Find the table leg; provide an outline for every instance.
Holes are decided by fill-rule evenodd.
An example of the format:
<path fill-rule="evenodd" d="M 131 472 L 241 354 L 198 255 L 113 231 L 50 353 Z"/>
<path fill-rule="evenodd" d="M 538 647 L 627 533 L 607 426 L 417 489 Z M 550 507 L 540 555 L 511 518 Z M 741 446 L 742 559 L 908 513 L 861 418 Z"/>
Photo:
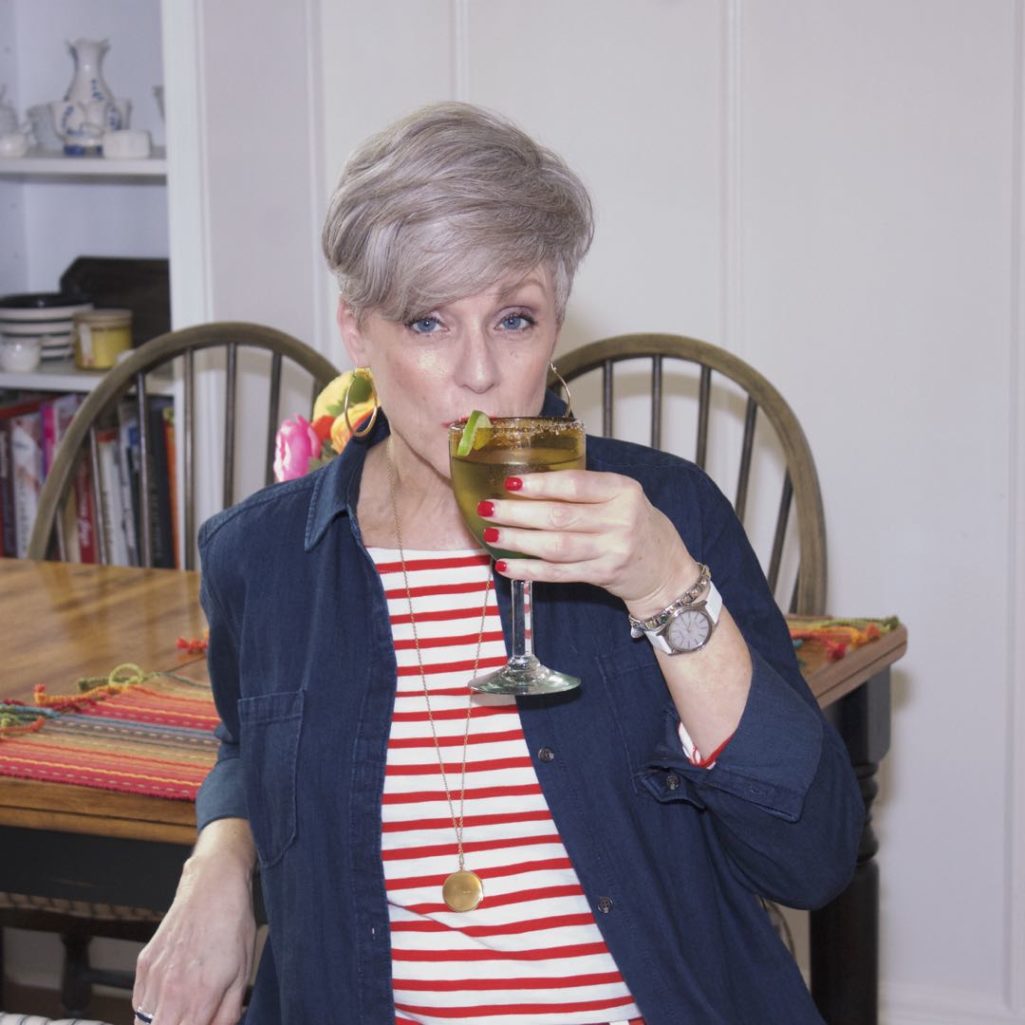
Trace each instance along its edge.
<path fill-rule="evenodd" d="M 890 674 L 887 668 L 826 710 L 848 748 L 866 807 L 866 820 L 859 848 L 857 865 L 852 882 L 834 901 L 810 915 L 811 989 L 817 1007 L 829 1025 L 878 1025 L 879 872 L 875 857 L 879 845 L 871 823 L 872 804 L 878 792 L 877 769 L 890 746 Z"/>

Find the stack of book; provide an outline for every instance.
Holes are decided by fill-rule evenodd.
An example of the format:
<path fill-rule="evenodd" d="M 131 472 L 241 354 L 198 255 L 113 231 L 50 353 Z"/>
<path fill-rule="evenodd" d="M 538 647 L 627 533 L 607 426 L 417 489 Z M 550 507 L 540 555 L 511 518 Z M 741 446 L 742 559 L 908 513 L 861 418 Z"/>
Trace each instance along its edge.
<path fill-rule="evenodd" d="M 102 544 L 108 554 L 107 561 L 115 565 L 140 565 L 143 501 L 150 511 L 152 560 L 153 566 L 173 568 L 178 564 L 175 436 L 172 398 L 152 395 L 148 400 L 147 425 L 150 453 L 148 495 L 141 496 L 141 451 L 139 418 L 135 400 L 125 400 L 105 425 L 97 429 L 99 487 L 95 487 L 88 446 L 77 466 L 73 490 L 61 514 L 60 528 L 68 561 L 99 563 Z M 62 439 L 83 397 L 78 394 L 0 395 L 0 542 L 3 556 L 25 557 L 36 516 L 39 495 Z"/>

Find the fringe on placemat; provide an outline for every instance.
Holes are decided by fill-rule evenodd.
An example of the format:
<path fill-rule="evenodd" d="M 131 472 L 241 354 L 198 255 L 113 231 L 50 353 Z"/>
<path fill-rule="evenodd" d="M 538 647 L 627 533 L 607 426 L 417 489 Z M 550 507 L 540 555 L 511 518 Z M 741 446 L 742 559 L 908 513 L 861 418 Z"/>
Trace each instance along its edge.
<path fill-rule="evenodd" d="M 882 618 L 829 618 L 794 621 L 789 623 L 789 632 L 796 649 L 808 642 L 822 644 L 830 660 L 840 659 L 849 651 L 877 639 L 884 634 L 896 629 L 900 624 L 897 616 Z"/>
<path fill-rule="evenodd" d="M 50 710 L 6 701 L 0 701 L 0 738 L 20 736 L 32 733 L 38 732 L 47 720 L 55 717 L 56 713 Z"/>
<path fill-rule="evenodd" d="M 144 690 L 143 684 L 159 678 L 164 678 L 195 686 L 195 682 L 168 672 L 145 672 L 135 663 L 122 663 L 117 666 L 105 677 L 82 677 L 76 683 L 78 694 L 68 695 L 48 695 L 44 684 L 35 685 L 33 694 L 36 705 L 58 712 L 78 712 L 87 706 L 132 689 Z"/>

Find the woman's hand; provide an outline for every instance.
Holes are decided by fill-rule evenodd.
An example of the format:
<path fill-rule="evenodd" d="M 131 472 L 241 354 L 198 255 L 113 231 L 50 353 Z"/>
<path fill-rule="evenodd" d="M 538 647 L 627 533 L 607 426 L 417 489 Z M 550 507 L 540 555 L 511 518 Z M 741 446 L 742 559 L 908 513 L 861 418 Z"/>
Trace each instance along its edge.
<path fill-rule="evenodd" d="M 496 564 L 496 568 L 510 578 L 557 582 L 583 582 L 600 586 L 621 599 L 633 617 L 645 620 L 669 605 L 695 583 L 700 572 L 673 523 L 649 502 L 638 482 L 619 474 L 582 470 L 529 474 L 506 482 L 507 491 L 530 500 L 495 500 L 478 508 L 478 514 L 494 525 L 495 535 L 486 537 L 488 543 L 527 556 Z M 748 647 L 727 608 L 723 608 L 718 626 L 706 647 L 680 658 L 655 652 L 665 683 L 697 751 L 716 752 L 735 731 L 749 694 L 752 669 Z"/>
<path fill-rule="evenodd" d="M 185 865 L 174 901 L 154 937 L 139 955 L 132 1006 L 152 1016 L 155 1025 L 233 1025 L 239 1020 L 253 961 L 256 929 L 251 888 L 253 845 L 248 823 L 235 818 L 213 822 L 203 830 L 194 852 Z"/>
<path fill-rule="evenodd" d="M 565 470 L 553 473 L 526 474 L 506 482 L 510 498 L 484 503 L 478 511 L 499 534 L 487 542 L 528 557 L 509 561 L 501 571 L 510 577 L 553 582 L 582 582 L 597 585 L 623 600 L 633 614 L 646 617 L 668 604 L 697 579 L 699 569 L 670 520 L 649 502 L 642 488 L 634 479 L 618 474 L 584 470 Z"/>

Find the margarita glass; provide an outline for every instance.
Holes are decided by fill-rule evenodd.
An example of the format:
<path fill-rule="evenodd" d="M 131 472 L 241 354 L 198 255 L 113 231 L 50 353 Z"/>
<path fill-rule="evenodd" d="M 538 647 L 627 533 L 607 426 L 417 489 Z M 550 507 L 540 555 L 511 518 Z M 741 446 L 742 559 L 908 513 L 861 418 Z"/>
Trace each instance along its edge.
<path fill-rule="evenodd" d="M 473 430 L 471 441 L 465 438 L 465 424 L 453 424 L 449 436 L 450 463 L 452 484 L 461 513 L 474 536 L 497 559 L 515 559 L 521 555 L 485 543 L 482 532 L 490 524 L 476 513 L 479 502 L 486 499 L 506 499 L 512 497 L 503 484 L 508 477 L 566 469 L 582 469 L 585 465 L 585 437 L 583 423 L 572 419 L 545 417 L 494 418 Z M 519 695 L 552 693 L 578 687 L 579 679 L 544 666 L 533 653 L 532 608 L 532 582 L 512 579 L 511 655 L 506 666 L 492 673 L 474 678 L 469 685 L 474 691 Z"/>

